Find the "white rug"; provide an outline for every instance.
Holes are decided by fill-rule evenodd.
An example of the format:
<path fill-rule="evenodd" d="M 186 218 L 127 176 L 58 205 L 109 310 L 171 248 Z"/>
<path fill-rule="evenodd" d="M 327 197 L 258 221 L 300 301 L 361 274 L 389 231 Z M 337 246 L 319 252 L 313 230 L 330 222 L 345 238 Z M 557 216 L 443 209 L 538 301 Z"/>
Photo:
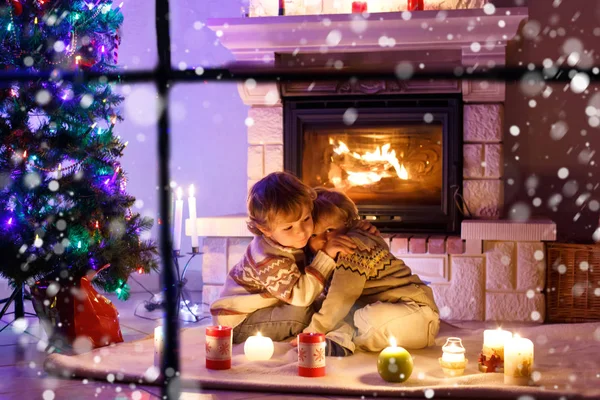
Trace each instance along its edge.
<path fill-rule="evenodd" d="M 275 355 L 270 361 L 250 362 L 245 359 L 242 345 L 233 346 L 232 369 L 223 371 L 207 370 L 204 365 L 204 327 L 196 327 L 183 330 L 181 336 L 182 387 L 289 393 L 390 397 L 463 398 L 516 399 L 521 395 L 530 395 L 537 399 L 560 399 L 562 395 L 572 399 L 600 399 L 600 323 L 510 327 L 512 331 L 532 340 L 535 345 L 535 370 L 540 372 L 536 386 L 521 387 L 503 385 L 503 374 L 482 374 L 477 371 L 477 358 L 482 346 L 484 324 L 471 323 L 462 328 L 444 324 L 433 348 L 411 351 L 415 366 L 412 376 L 404 383 L 387 383 L 379 377 L 376 367 L 377 353 L 359 353 L 347 358 L 327 358 L 327 376 L 322 378 L 305 378 L 297 376 L 297 352 L 287 343 L 275 343 Z M 135 342 L 124 343 L 75 356 L 52 354 L 47 359 L 45 365 L 47 371 L 67 377 L 89 378 L 150 384 L 157 384 L 153 362 L 153 340 L 149 338 Z M 469 363 L 463 377 L 445 378 L 438 363 L 445 339 L 450 336 L 462 337 Z"/>

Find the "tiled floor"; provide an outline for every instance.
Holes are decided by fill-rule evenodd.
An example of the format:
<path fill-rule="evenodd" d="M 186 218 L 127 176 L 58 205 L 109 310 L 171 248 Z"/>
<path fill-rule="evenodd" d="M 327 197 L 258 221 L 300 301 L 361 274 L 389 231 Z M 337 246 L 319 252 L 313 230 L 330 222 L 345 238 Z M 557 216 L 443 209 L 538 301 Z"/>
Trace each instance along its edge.
<path fill-rule="evenodd" d="M 85 380 L 72 380 L 49 376 L 43 369 L 45 341 L 46 336 L 36 317 L 27 317 L 28 327 L 21 326 L 17 327 L 10 326 L 0 333 L 0 400 L 37 400 L 82 399 L 123 400 L 128 399 L 137 400 L 160 399 L 160 388 L 149 386 L 142 386 L 115 384 L 104 382 L 89 382 Z M 137 340 L 153 333 L 154 326 L 159 325 L 158 321 L 143 319 L 134 315 L 135 311 L 147 318 L 160 318 L 160 310 L 149 313 L 144 310 L 143 303 L 149 296 L 145 294 L 133 294 L 129 300 L 125 302 L 114 300 L 119 310 L 122 331 L 125 341 Z M 331 399 L 333 397 L 289 395 L 265 393 L 206 390 L 182 393 L 181 400 L 237 400 L 246 399 L 293 400 Z M 1 327 L 12 320 L 12 314 L 3 318 Z M 29 301 L 25 311 L 33 312 Z M 200 298 L 199 293 L 195 293 L 193 298 Z"/>

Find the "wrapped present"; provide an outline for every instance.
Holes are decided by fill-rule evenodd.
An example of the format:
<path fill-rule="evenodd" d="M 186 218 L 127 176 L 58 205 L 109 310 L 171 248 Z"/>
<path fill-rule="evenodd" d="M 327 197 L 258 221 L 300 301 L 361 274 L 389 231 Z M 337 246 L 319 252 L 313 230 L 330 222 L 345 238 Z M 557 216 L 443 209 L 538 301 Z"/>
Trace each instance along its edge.
<path fill-rule="evenodd" d="M 50 339 L 50 343 L 68 345 L 72 345 L 77 338 L 87 338 L 91 344 L 92 348 L 102 347 L 113 343 L 124 342 L 120 328 L 117 309 L 111 301 L 94 289 L 91 282 L 98 271 L 80 278 L 72 280 L 68 277 L 50 276 L 35 283 L 31 290 L 34 308 L 44 327 Z"/>

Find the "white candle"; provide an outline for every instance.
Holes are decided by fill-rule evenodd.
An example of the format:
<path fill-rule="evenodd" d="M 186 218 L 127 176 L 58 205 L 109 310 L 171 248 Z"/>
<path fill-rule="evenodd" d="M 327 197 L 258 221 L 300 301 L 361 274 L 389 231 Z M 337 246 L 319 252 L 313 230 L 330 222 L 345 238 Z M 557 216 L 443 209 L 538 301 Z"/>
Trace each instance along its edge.
<path fill-rule="evenodd" d="M 189 209 L 190 227 L 192 248 L 198 248 L 198 238 L 196 225 L 197 221 L 196 206 L 196 199 L 194 196 L 195 192 L 193 183 L 189 188 L 189 194 L 188 203 Z"/>
<path fill-rule="evenodd" d="M 163 347 L 163 326 L 159 326 L 154 329 L 154 366 L 160 367 L 161 363 Z"/>
<path fill-rule="evenodd" d="M 245 355 L 248 360 L 253 361 L 269 360 L 272 356 L 274 352 L 274 346 L 272 340 L 268 337 L 262 336 L 259 331 L 256 336 L 250 336 L 246 341 L 244 347 L 244 351 Z"/>
<path fill-rule="evenodd" d="M 512 337 L 512 333 L 508 331 L 499 328 L 495 330 L 484 330 L 484 342 L 483 344 L 484 348 L 493 349 L 501 349 L 500 354 L 502 353 L 505 345 L 505 342 Z"/>
<path fill-rule="evenodd" d="M 173 232 L 173 249 L 178 252 L 181 248 L 182 223 L 183 219 L 183 203 L 182 196 L 183 194 L 180 186 L 177 190 L 177 199 L 175 202 L 175 216 Z"/>
<path fill-rule="evenodd" d="M 504 353 L 504 383 L 512 385 L 528 385 L 529 383 L 532 371 L 534 358 L 534 346 L 531 340 L 516 335 L 505 342 Z"/>
<path fill-rule="evenodd" d="M 512 333 L 508 331 L 499 328 L 494 330 L 484 330 L 484 341 L 482 351 L 479 357 L 478 367 L 481 372 L 491 373 L 503 371 L 504 359 L 504 349 L 506 341 L 512 338 Z"/>

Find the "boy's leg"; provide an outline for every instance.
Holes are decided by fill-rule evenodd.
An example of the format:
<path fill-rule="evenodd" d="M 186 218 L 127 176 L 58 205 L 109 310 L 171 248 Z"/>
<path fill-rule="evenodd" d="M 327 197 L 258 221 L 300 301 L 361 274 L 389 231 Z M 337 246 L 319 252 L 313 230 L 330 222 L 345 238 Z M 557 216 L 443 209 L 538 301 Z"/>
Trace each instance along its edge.
<path fill-rule="evenodd" d="M 418 349 L 433 345 L 438 332 L 440 323 L 438 314 L 427 306 L 419 306 L 416 302 L 411 302 L 388 303 L 376 302 L 356 311 L 354 315 L 354 322 L 358 332 L 354 341 L 359 348 L 368 351 L 380 351 L 389 345 L 389 339 L 392 335 L 397 340 L 397 345 L 409 349 Z"/>
<path fill-rule="evenodd" d="M 233 344 L 243 343 L 250 336 L 252 336 L 259 332 L 264 336 L 270 337 L 274 341 L 282 341 L 291 337 L 295 336 L 308 326 L 314 312 L 312 307 L 298 307 L 283 303 L 279 305 L 258 310 L 249 315 L 241 324 L 234 328 L 233 333 Z"/>
<path fill-rule="evenodd" d="M 335 328 L 335 329 L 325 334 L 327 340 L 334 342 L 339 345 L 343 347 L 343 349 L 339 349 L 345 354 L 337 354 L 331 349 L 327 349 L 327 355 L 338 356 L 350 355 L 354 353 L 356 348 L 353 340 L 355 329 L 347 320 L 352 318 L 351 317 L 346 320 L 341 321 Z"/>

